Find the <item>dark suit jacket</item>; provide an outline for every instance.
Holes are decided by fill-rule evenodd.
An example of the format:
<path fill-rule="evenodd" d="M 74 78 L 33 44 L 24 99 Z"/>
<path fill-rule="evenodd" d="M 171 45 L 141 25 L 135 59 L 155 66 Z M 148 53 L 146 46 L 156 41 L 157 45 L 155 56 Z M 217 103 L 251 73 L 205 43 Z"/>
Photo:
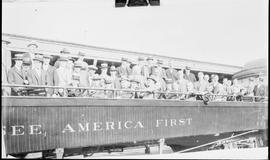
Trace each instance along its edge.
<path fill-rule="evenodd" d="M 43 70 L 41 70 L 41 74 L 39 76 L 37 73 L 33 68 L 29 73 L 29 84 L 32 85 L 45 85 L 46 79 L 46 72 Z"/>
<path fill-rule="evenodd" d="M 178 74 L 176 70 L 175 69 L 169 70 L 171 69 L 168 69 L 164 72 L 166 72 L 166 76 L 168 79 L 172 79 L 174 81 L 178 80 Z"/>
<path fill-rule="evenodd" d="M 22 85 L 24 80 L 24 76 L 22 70 L 18 70 L 15 66 L 13 67 L 10 69 L 9 69 L 7 77 L 8 83 L 13 84 L 18 84 Z"/>
<path fill-rule="evenodd" d="M 193 83 L 197 81 L 195 75 L 192 73 L 191 73 L 188 75 L 184 74 L 184 78 L 187 80 L 192 82 Z"/>
<path fill-rule="evenodd" d="M 117 71 L 119 76 L 127 76 L 131 75 L 132 71 L 131 68 L 127 67 L 119 66 L 118 68 L 117 66 Z"/>
<path fill-rule="evenodd" d="M 52 86 L 56 85 L 55 84 L 54 79 L 54 71 L 56 68 L 56 67 L 49 65 L 48 69 L 45 71 L 45 85 Z"/>

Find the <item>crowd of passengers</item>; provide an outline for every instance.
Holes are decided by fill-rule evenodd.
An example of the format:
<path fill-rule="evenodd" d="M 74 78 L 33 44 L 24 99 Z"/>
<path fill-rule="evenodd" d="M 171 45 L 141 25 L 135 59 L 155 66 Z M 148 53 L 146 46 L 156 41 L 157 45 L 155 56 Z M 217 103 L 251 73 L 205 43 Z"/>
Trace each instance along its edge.
<path fill-rule="evenodd" d="M 249 78 L 249 84 L 245 86 L 239 83 L 236 78 L 232 81 L 226 78 L 222 78 L 222 83 L 219 82 L 219 76 L 215 74 L 210 75 L 199 72 L 196 77 L 191 71 L 191 68 L 187 66 L 183 69 L 175 70 L 169 62 L 169 68 L 164 68 L 162 60 L 151 57 L 138 57 L 137 61 L 132 61 L 126 58 L 121 58 L 121 65 L 117 67 L 112 65 L 110 66 L 106 63 L 102 63 L 100 66 L 90 65 L 84 60 L 86 54 L 79 51 L 77 60 L 75 60 L 67 49 L 63 49 L 60 53 L 60 56 L 55 63 L 51 66 L 52 56 L 45 54 L 26 53 L 18 54 L 13 58 L 14 66 L 8 70 L 2 79 L 2 83 L 16 84 L 21 85 L 42 85 L 68 87 L 89 87 L 86 89 L 79 89 L 47 88 L 38 89 L 19 87 L 6 88 L 2 90 L 2 94 L 15 96 L 26 95 L 40 95 L 56 97 L 81 97 L 104 98 L 130 98 L 153 99 L 169 99 L 190 100 L 203 99 L 202 95 L 214 95 L 211 100 L 222 101 L 233 101 L 237 100 L 242 101 L 244 96 L 267 96 L 267 86 L 263 85 L 264 78 L 260 76 L 256 78 Z M 108 90 L 91 90 L 90 88 L 104 88 Z M 127 89 L 114 92 L 107 89 Z M 262 101 L 264 98 L 257 98 L 256 101 Z M 101 73 L 97 74 L 98 68 L 100 67 Z M 181 94 L 173 92 L 180 92 Z"/>

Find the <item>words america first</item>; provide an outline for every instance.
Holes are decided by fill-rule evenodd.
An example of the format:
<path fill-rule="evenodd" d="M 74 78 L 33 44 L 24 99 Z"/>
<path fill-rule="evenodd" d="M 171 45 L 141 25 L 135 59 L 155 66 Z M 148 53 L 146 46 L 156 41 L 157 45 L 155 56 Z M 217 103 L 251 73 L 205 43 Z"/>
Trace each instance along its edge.
<path fill-rule="evenodd" d="M 75 123 L 68 123 L 62 127 L 61 132 L 63 134 L 73 133 L 78 132 L 91 132 L 109 131 L 118 130 L 139 129 L 144 129 L 150 125 L 145 125 L 146 123 L 142 121 L 136 121 L 128 120 L 126 121 L 115 121 L 95 122 L 89 123 L 91 122 Z M 29 126 L 21 125 L 12 125 L 7 129 L 4 125 L 3 127 L 4 135 L 5 135 L 7 131 L 10 136 L 31 135 L 42 135 L 46 136 L 46 132 L 41 124 L 35 124 L 33 125 L 27 125 Z M 192 118 L 184 118 L 180 119 L 158 119 L 153 121 L 151 127 L 160 128 L 164 128 L 165 127 L 167 129 L 173 127 L 179 127 L 187 125 L 191 125 L 192 121 Z"/>

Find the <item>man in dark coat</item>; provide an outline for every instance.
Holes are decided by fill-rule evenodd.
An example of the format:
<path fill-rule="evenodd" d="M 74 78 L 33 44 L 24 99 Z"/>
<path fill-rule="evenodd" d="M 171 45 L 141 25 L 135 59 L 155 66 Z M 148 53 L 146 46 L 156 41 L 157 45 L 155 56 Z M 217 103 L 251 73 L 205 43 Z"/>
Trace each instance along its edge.
<path fill-rule="evenodd" d="M 197 81 L 195 75 L 189 71 L 191 70 L 190 67 L 186 66 L 184 78 L 189 81 L 193 83 Z"/>
<path fill-rule="evenodd" d="M 50 66 L 50 62 L 52 58 L 52 56 L 48 55 L 44 55 L 43 58 L 43 64 L 42 68 L 45 72 L 45 85 L 49 86 L 53 86 L 55 85 L 54 80 L 54 70 L 57 68 L 51 65 Z M 53 94 L 53 89 L 48 88 L 46 89 L 47 91 L 47 95 L 50 96 Z"/>
<path fill-rule="evenodd" d="M 132 71 L 129 65 L 128 59 L 126 58 L 122 58 L 121 60 L 122 62 L 120 66 L 118 68 L 117 66 L 118 77 L 127 76 L 127 77 L 131 75 Z"/>
<path fill-rule="evenodd" d="M 262 82 L 264 82 L 264 78 L 263 77 L 259 77 L 259 81 L 257 85 L 255 85 L 253 92 L 254 92 L 254 96 L 262 96 L 260 97 L 255 98 L 255 101 L 258 102 L 264 101 L 265 98 L 264 97 L 268 96 L 268 87 Z"/>
<path fill-rule="evenodd" d="M 10 69 L 9 69 L 8 73 L 7 78 L 9 84 L 14 84 L 23 85 L 24 83 L 24 78 L 21 67 L 22 67 L 22 54 L 16 54 L 14 58 L 12 58 L 15 62 L 14 66 Z M 16 96 L 20 95 L 19 94 L 18 92 L 23 88 L 20 87 L 15 87 L 11 89 L 11 95 Z"/>
<path fill-rule="evenodd" d="M 168 79 L 172 79 L 174 83 L 176 80 L 178 80 L 178 74 L 177 76 L 178 73 L 177 72 L 172 66 L 171 62 L 169 62 L 169 67 L 166 71 L 166 78 Z"/>

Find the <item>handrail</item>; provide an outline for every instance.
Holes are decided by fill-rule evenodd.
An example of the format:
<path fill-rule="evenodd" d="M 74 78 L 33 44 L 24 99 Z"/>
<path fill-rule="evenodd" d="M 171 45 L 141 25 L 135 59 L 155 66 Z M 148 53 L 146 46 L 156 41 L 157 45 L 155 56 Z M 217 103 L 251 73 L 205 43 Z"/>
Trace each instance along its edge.
<path fill-rule="evenodd" d="M 2 88 L 5 87 L 17 87 L 34 88 L 43 88 L 60 89 L 77 89 L 94 90 L 99 90 L 116 91 L 133 92 L 151 92 L 155 94 L 173 94 L 190 95 L 190 94 L 197 95 L 204 95 L 206 94 L 198 93 L 186 93 L 174 91 L 169 91 L 171 92 L 165 91 L 153 91 L 147 90 L 129 89 L 125 89 L 101 88 L 82 87 L 78 87 L 64 86 L 56 86 L 38 85 L 27 85 L 9 84 L 4 83 L 2 84 Z M 216 94 L 212 94 L 211 92 L 210 96 L 217 96 L 234 97 L 237 95 L 232 95 Z M 263 98 L 268 99 L 268 97 L 266 96 L 246 96 L 246 95 L 242 97 L 251 98 Z"/>

